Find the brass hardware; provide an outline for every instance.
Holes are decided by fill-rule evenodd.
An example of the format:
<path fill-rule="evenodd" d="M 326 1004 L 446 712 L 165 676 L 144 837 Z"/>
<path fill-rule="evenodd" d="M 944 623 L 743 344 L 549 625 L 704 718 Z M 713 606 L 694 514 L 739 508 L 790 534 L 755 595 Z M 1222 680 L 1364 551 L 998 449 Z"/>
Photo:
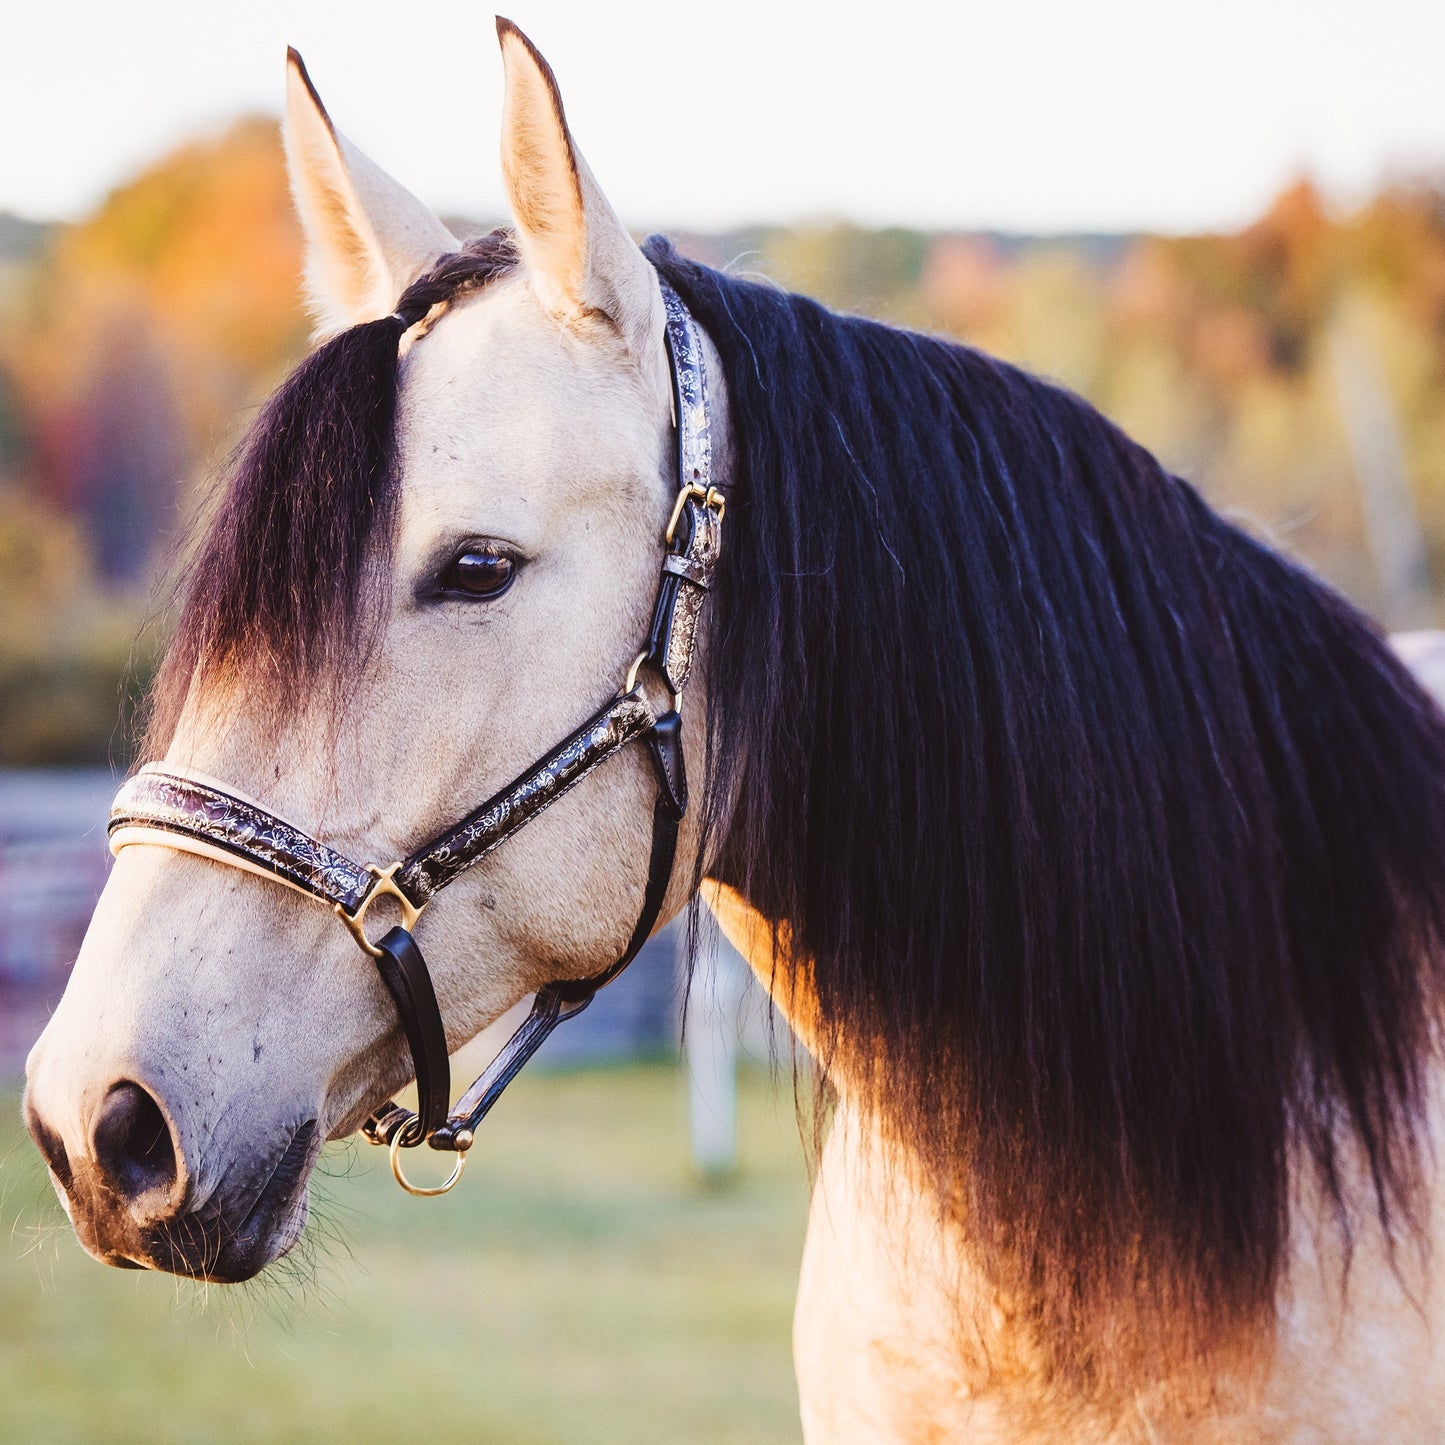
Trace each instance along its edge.
<path fill-rule="evenodd" d="M 412 1119 L 393 1136 L 389 1151 L 391 1170 L 396 1181 L 407 1193 L 419 1197 L 435 1197 L 448 1193 L 459 1181 L 464 1171 L 471 1141 L 469 1136 L 465 1147 L 461 1145 L 461 1138 L 470 1131 L 461 1131 L 457 1137 L 458 1148 L 454 1167 L 448 1178 L 438 1186 L 427 1187 L 416 1185 L 407 1179 L 401 1165 L 400 1150 L 412 1144 L 403 1142 L 412 1131 L 410 1126 L 418 1121 Z"/>
<path fill-rule="evenodd" d="M 678 492 L 665 533 L 665 541 L 669 546 L 673 542 L 676 529 L 686 502 L 692 498 L 700 499 L 706 507 L 715 510 L 720 524 L 725 513 L 725 496 L 714 486 L 703 487 L 696 482 L 692 482 Z"/>
<path fill-rule="evenodd" d="M 665 542 L 670 545 L 673 541 L 676 528 L 686 502 L 693 497 L 705 500 L 707 494 L 706 489 L 695 483 L 690 483 L 678 492 L 665 532 Z"/>
<path fill-rule="evenodd" d="M 358 905 L 354 913 L 348 913 L 340 902 L 334 905 L 334 910 L 363 951 L 372 957 L 379 957 L 382 951 L 367 940 L 362 923 L 370 907 L 380 897 L 391 897 L 397 901 L 401 915 L 401 926 L 411 933 L 426 904 L 416 905 L 403 893 L 395 881 L 395 875 L 402 865 L 398 860 L 383 870 L 368 864 L 368 870 L 376 880 Z"/>
<path fill-rule="evenodd" d="M 617 696 L 623 697 L 632 692 L 636 686 L 639 672 L 642 665 L 649 657 L 648 650 L 643 650 L 634 660 L 630 666 L 623 685 Z M 680 689 L 674 690 L 670 689 L 672 700 L 673 711 L 680 712 L 683 694 Z"/>

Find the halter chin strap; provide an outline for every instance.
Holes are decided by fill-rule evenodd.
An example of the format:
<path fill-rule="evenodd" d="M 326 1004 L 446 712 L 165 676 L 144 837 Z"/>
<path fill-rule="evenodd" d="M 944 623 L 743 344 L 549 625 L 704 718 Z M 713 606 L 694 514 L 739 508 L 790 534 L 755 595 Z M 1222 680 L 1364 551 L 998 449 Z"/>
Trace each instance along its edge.
<path fill-rule="evenodd" d="M 331 906 L 363 951 L 371 957 L 397 1009 L 413 1060 L 418 1093 L 416 1113 L 390 1101 L 367 1117 L 362 1130 L 372 1142 L 388 1146 L 397 1182 L 415 1195 L 443 1194 L 459 1180 L 476 1129 L 503 1091 L 557 1025 L 583 1011 L 597 992 L 633 960 L 656 926 L 671 881 L 678 833 L 688 802 L 682 739 L 681 699 L 693 665 L 698 622 L 719 554 L 724 499 L 713 483 L 707 378 L 700 330 L 676 293 L 663 281 L 667 347 L 673 376 L 679 489 L 665 533 L 661 575 L 647 640 L 616 695 L 548 754 L 456 824 L 389 867 L 358 864 L 244 795 L 200 774 L 148 764 L 125 782 L 113 803 L 108 833 L 113 854 L 133 844 L 157 844 L 203 856 L 274 880 Z M 492 1063 L 448 1113 L 450 1071 L 445 1032 L 430 975 L 414 934 L 417 919 L 441 889 L 494 850 L 613 755 L 634 741 L 645 741 L 658 783 L 643 905 L 623 953 L 604 970 L 583 980 L 557 980 L 537 991 L 531 1011 Z M 423 1142 L 458 1155 L 451 1177 L 435 1189 L 410 1184 L 400 1166 L 399 1151 Z M 401 921 L 373 942 L 365 931 L 368 912 L 383 897 L 397 905 Z M 672 694 L 671 707 L 659 714 L 637 682 L 643 666 L 654 668 Z"/>

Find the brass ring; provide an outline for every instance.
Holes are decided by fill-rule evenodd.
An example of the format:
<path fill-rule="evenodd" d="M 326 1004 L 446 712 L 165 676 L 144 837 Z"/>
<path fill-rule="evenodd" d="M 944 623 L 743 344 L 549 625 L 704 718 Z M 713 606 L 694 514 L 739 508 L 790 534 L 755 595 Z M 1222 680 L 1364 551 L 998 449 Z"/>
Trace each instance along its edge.
<path fill-rule="evenodd" d="M 642 664 L 648 660 L 649 653 L 645 650 L 638 655 L 629 668 L 626 678 L 618 696 L 623 697 L 632 692 L 636 686 L 639 672 Z M 672 707 L 675 712 L 680 712 L 682 700 L 682 689 L 669 689 L 672 700 Z"/>
<path fill-rule="evenodd" d="M 631 692 L 635 688 L 640 667 L 648 659 L 649 653 L 645 648 L 635 658 L 628 670 L 620 695 L 624 695 Z"/>
<path fill-rule="evenodd" d="M 439 1186 L 425 1187 L 414 1184 L 407 1179 L 401 1166 L 400 1155 L 403 1139 L 409 1131 L 403 1126 L 392 1139 L 389 1152 L 392 1173 L 398 1184 L 409 1194 L 420 1197 L 434 1197 L 446 1194 L 454 1187 L 461 1177 L 467 1161 L 467 1154 L 464 1150 L 457 1153 L 455 1166 L 450 1176 Z"/>

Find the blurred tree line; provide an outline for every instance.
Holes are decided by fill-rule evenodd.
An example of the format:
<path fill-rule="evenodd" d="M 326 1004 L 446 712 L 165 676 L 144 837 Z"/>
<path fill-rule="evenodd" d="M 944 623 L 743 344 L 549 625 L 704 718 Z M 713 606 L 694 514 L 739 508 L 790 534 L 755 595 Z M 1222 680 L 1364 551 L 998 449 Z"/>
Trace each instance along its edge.
<path fill-rule="evenodd" d="M 1443 619 L 1445 596 L 1445 183 L 1392 184 L 1354 214 L 1337 215 L 1307 182 L 1287 190 L 1253 226 L 1231 235 L 1026 237 L 865 229 L 841 223 L 679 238 L 710 263 L 756 273 L 840 307 L 960 338 L 1079 390 L 1222 507 L 1244 517 L 1395 626 Z M 44 228 L 0 218 L 0 764 L 124 760 L 130 715 L 165 635 L 162 589 L 180 541 L 255 407 L 305 349 L 307 325 L 298 301 L 300 252 L 274 123 L 257 119 L 177 151 L 113 194 L 83 223 Z M 1374 446 L 1424 547 L 1412 590 L 1391 589 L 1360 483 Z"/>
<path fill-rule="evenodd" d="M 291 214 L 274 123 L 255 120 L 174 153 L 110 196 L 90 219 L 14 240 L 0 278 L 0 710 L 0 763 L 59 763 L 125 758 L 135 701 L 153 669 L 166 618 L 151 616 L 178 536 L 255 406 L 305 348 L 306 324 L 296 304 L 300 238 Z"/>

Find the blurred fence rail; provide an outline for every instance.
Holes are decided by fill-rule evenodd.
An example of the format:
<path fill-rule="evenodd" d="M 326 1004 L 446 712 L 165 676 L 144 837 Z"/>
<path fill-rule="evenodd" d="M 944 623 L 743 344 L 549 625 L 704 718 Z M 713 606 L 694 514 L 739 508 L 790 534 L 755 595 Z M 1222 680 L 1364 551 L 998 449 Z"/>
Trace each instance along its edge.
<path fill-rule="evenodd" d="M 110 865 L 103 832 L 106 812 L 115 784 L 109 769 L 79 770 L 0 770 L 0 1077 L 13 1078 L 22 1070 L 24 1057 L 59 998 Z"/>

